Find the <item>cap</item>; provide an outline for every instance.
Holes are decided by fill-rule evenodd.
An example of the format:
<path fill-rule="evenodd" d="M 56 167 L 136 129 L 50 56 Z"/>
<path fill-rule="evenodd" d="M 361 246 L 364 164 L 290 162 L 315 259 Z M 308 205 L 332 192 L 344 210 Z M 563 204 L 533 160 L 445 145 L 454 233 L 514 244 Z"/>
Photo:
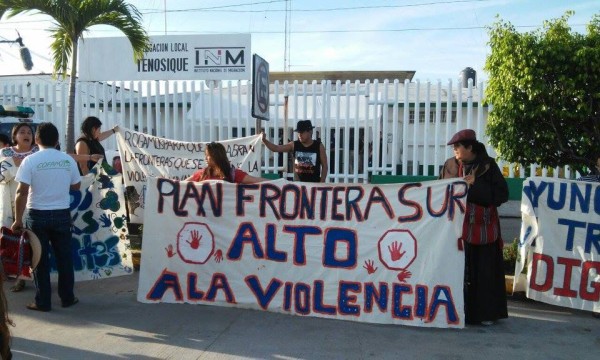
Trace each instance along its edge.
<path fill-rule="evenodd" d="M 314 129 L 314 127 L 311 122 L 310 120 L 302 120 L 297 123 L 297 128 L 296 126 L 295 132 L 301 132 L 308 131 Z"/>
<path fill-rule="evenodd" d="M 452 145 L 458 142 L 469 140 L 476 141 L 476 134 L 474 130 L 470 129 L 464 129 L 454 134 L 452 138 L 448 141 L 447 145 Z"/>

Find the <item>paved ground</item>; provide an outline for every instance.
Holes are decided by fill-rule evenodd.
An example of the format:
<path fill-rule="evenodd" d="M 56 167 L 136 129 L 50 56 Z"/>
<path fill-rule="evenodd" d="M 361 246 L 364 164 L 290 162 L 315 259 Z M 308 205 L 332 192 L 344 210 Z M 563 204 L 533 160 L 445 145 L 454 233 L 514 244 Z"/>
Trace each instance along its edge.
<path fill-rule="evenodd" d="M 143 304 L 136 301 L 137 286 L 139 273 L 129 276 L 77 283 L 76 290 L 81 302 L 68 310 L 56 306 L 49 314 L 29 311 L 24 306 L 33 299 L 33 289 L 30 282 L 24 292 L 14 293 L 7 291 L 10 284 L 5 284 L 11 316 L 17 326 L 12 329 L 14 359 L 284 359 L 579 359 L 598 359 L 600 352 L 600 319 L 592 317 L 591 313 L 546 305 L 528 300 L 510 299 L 509 304 L 510 318 L 490 327 L 470 326 L 462 330 L 426 329 L 403 326 L 379 325 L 285 315 L 248 310 L 185 304 Z"/>

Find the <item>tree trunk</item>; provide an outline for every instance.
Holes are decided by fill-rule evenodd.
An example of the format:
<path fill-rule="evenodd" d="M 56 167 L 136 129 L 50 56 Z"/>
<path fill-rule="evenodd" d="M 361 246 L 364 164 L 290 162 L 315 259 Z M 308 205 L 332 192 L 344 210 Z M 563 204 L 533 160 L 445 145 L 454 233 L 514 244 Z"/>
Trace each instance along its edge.
<path fill-rule="evenodd" d="M 73 39 L 73 49 L 71 61 L 71 67 L 69 87 L 68 103 L 68 107 L 66 127 L 66 152 L 71 154 L 75 153 L 74 130 L 74 125 L 76 93 L 77 71 L 78 42 L 78 39 Z"/>

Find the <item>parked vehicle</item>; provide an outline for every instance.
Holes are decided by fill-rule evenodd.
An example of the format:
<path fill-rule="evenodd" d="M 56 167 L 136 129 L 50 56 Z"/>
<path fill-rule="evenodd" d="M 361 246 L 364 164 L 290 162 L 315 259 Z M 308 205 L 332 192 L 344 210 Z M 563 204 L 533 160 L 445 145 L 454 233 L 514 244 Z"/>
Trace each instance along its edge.
<path fill-rule="evenodd" d="M 12 140 L 11 132 L 14 125 L 25 122 L 30 124 L 32 126 L 34 133 L 36 129 L 39 122 L 33 119 L 34 114 L 34 110 L 32 108 L 23 106 L 0 105 L 0 133 L 5 134 Z"/>

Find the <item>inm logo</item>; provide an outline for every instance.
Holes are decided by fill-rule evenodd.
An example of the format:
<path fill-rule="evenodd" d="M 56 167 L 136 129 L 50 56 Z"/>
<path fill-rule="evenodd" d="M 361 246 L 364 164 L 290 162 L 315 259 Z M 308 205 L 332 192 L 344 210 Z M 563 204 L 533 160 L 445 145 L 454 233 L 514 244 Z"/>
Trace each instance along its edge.
<path fill-rule="evenodd" d="M 220 48 L 205 48 L 199 47 L 195 49 L 195 67 L 244 67 L 244 47 Z"/>

